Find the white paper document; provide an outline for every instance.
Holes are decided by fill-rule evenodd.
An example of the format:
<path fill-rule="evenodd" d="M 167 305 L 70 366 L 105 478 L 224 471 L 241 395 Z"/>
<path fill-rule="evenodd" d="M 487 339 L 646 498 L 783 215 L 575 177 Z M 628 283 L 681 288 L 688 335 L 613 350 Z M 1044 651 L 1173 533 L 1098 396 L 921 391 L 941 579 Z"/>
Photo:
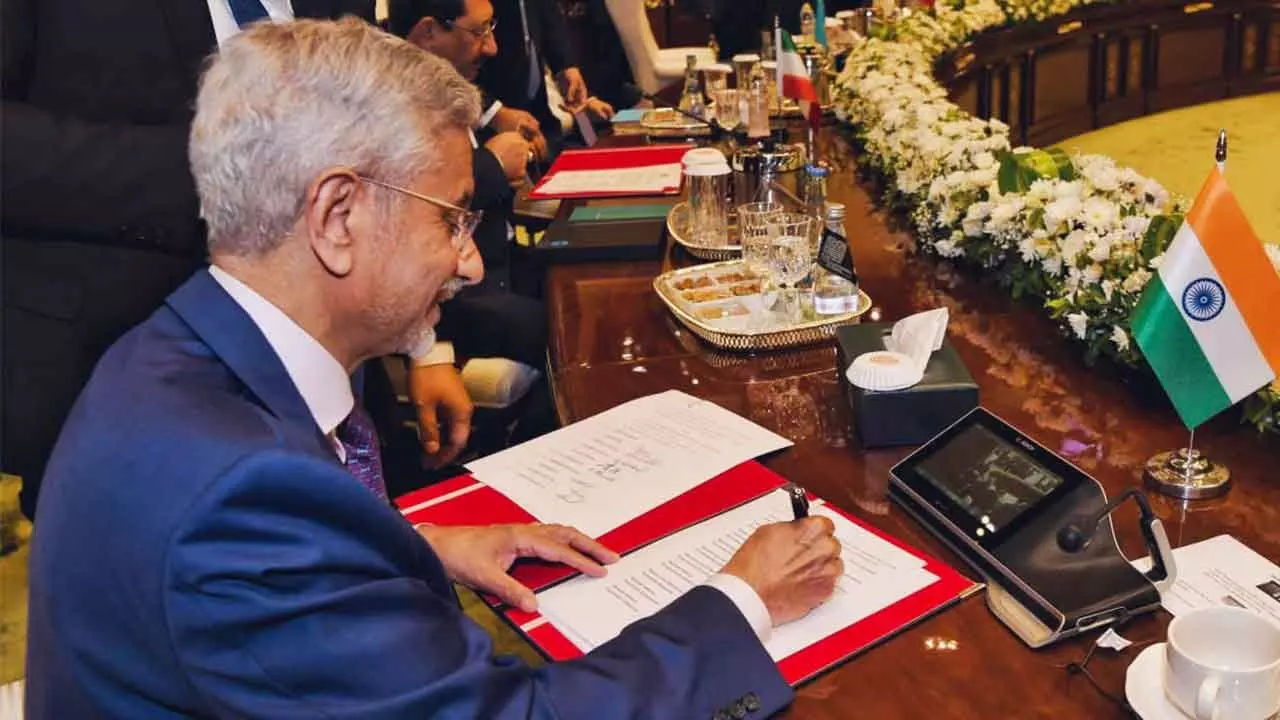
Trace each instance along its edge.
<path fill-rule="evenodd" d="M 778 491 L 663 539 L 620 560 L 604 578 L 579 577 L 538 594 L 539 611 L 585 653 L 617 636 L 627 625 L 655 613 L 720 570 L 757 527 L 763 524 L 794 519 L 787 493 Z M 846 568 L 831 599 L 803 618 L 776 628 L 765 648 L 776 662 L 932 584 L 939 578 L 926 570 L 924 561 L 882 539 L 817 503 L 811 513 L 833 519 Z"/>
<path fill-rule="evenodd" d="M 542 522 L 569 524 L 595 538 L 747 460 L 792 445 L 790 441 L 715 404 L 674 390 L 634 400 L 549 434 L 466 465 L 476 478 L 509 498 Z"/>
<path fill-rule="evenodd" d="M 1162 597 L 1162 605 L 1175 616 L 1199 608 L 1220 605 L 1233 605 L 1258 612 L 1280 622 L 1280 568 L 1230 535 L 1221 535 L 1176 549 L 1173 553 L 1177 569 L 1177 577 L 1172 587 Z M 1136 568 L 1145 573 L 1152 565 L 1149 557 L 1133 562 Z"/>
<path fill-rule="evenodd" d="M 537 195 L 568 195 L 584 193 L 616 193 L 659 194 L 681 184 L 681 166 L 679 162 L 666 164 L 631 168 L 588 170 L 561 170 L 554 173 L 537 190 Z"/>

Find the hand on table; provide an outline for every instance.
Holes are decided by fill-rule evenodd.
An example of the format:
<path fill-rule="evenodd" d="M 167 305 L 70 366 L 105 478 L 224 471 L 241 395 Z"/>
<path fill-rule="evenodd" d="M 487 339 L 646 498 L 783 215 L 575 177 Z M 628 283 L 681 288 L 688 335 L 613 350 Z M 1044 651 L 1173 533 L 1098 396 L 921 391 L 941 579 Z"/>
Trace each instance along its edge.
<path fill-rule="evenodd" d="M 446 465 L 456 459 L 465 446 L 471 430 L 470 424 L 474 408 L 457 368 L 448 362 L 442 364 L 411 367 L 409 373 L 409 393 L 417 412 L 423 448 L 424 463 L 431 468 Z"/>
<path fill-rule="evenodd" d="M 600 120 L 608 120 L 614 117 L 616 113 L 612 105 L 595 97 L 589 97 L 581 109 L 586 111 L 593 119 Z"/>
<path fill-rule="evenodd" d="M 498 110 L 490 122 L 490 126 L 498 133 L 511 132 L 517 132 L 529 143 L 536 160 L 545 161 L 547 154 L 547 143 L 545 137 L 541 131 L 539 122 L 533 115 L 525 111 L 505 106 Z"/>
<path fill-rule="evenodd" d="M 844 568 L 840 555 L 840 545 L 834 536 L 834 525 L 830 519 L 818 515 L 805 519 L 762 526 L 751 535 L 721 571 L 738 577 L 746 582 L 756 591 L 768 610 L 775 626 L 800 618 L 830 597 Z"/>
<path fill-rule="evenodd" d="M 607 572 L 603 565 L 616 562 L 619 558 L 617 554 L 575 529 L 564 525 L 535 524 L 517 525 L 506 525 L 453 527 L 421 525 L 416 528 L 436 553 L 451 579 L 478 591 L 492 593 L 505 602 L 528 612 L 535 611 L 537 604 L 534 593 L 509 575 L 508 571 L 517 558 L 532 557 L 562 563 L 593 577 L 603 576 Z"/>

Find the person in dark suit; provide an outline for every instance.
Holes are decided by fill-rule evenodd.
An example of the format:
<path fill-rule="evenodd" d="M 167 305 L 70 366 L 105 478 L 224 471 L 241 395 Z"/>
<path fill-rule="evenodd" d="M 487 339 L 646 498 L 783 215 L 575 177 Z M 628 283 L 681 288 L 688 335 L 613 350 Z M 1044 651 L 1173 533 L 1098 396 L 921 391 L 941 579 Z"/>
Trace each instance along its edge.
<path fill-rule="evenodd" d="M 535 556 L 600 576 L 617 555 L 564 526 L 413 527 L 386 501 L 377 445 L 348 377 L 362 362 L 422 342 L 450 293 L 484 273 L 469 236 L 476 218 L 463 207 L 471 191 L 469 130 L 480 110 L 475 92 L 448 64 L 364 23 L 303 21 L 258 24 L 226 42 L 202 79 L 189 149 L 212 261 L 106 352 L 72 411 L 51 459 L 32 549 L 26 708 L 32 718 L 128 717 L 561 718 L 763 716 L 781 709 L 793 695 L 759 640 L 772 626 L 802 616 L 829 596 L 842 569 L 831 523 L 822 517 L 765 526 L 752 535 L 719 574 L 579 660 L 533 669 L 509 658 L 493 658 L 489 637 L 461 613 L 450 582 L 463 583 L 530 610 L 537 599 L 506 573 L 516 557 Z"/>
<path fill-rule="evenodd" d="M 507 106 L 526 110 L 538 119 L 553 156 L 561 145 L 563 132 L 549 105 L 544 72 L 544 64 L 559 79 L 565 103 L 573 111 L 584 110 L 595 116 L 607 118 L 613 115 L 613 107 L 592 97 L 573 53 L 565 18 L 557 0 L 492 0 L 499 21 L 493 31 L 497 46 L 497 54 L 485 62 L 476 82 L 486 92 Z"/>
<path fill-rule="evenodd" d="M 204 231 L 198 219 L 196 194 L 187 164 L 186 143 L 201 60 L 238 29 L 228 0 L 156 3 L 151 0 L 0 0 L 3 40 L 3 110 L 0 155 L 0 273 L 0 469 L 23 477 L 22 508 L 29 517 L 34 515 L 39 480 L 63 420 L 101 353 L 129 327 L 141 320 L 204 261 Z M 276 16 L 336 17 L 349 13 L 372 20 L 373 0 L 267 0 Z"/>
<path fill-rule="evenodd" d="M 528 155 L 538 155 L 535 145 L 544 141 L 536 121 L 527 112 L 510 108 L 482 94 L 482 118 L 473 132 L 472 168 L 474 185 L 471 207 L 484 213 L 474 237 L 485 267 L 485 279 L 480 285 L 465 289 L 443 309 L 438 331 L 439 338 L 450 341 L 461 358 L 500 357 L 515 360 L 535 369 L 544 370 L 547 344 L 546 307 L 541 300 L 516 291 L 534 284 L 529 276 L 541 270 L 513 256 L 514 186 L 525 178 Z M 388 23 L 391 30 L 416 46 L 448 61 L 461 74 L 473 83 L 484 63 L 501 51 L 494 38 L 497 20 L 491 0 L 390 0 Z M 546 382 L 537 382 L 527 393 L 535 396 L 523 404 L 522 436 L 531 436 L 555 428 L 555 419 Z M 419 394 L 428 393 L 429 381 L 417 367 L 410 368 L 410 383 L 425 387 Z M 499 130 L 515 122 L 515 129 Z"/>

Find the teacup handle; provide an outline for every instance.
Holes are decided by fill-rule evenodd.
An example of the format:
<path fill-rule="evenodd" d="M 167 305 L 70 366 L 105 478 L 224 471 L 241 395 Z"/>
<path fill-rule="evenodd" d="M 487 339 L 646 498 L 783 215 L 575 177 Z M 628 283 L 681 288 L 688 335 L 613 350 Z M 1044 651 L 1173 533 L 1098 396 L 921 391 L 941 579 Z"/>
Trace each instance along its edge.
<path fill-rule="evenodd" d="M 1200 685 L 1196 700 L 1196 720 L 1217 720 L 1216 705 L 1221 683 L 1221 678 L 1215 675 L 1206 678 Z"/>

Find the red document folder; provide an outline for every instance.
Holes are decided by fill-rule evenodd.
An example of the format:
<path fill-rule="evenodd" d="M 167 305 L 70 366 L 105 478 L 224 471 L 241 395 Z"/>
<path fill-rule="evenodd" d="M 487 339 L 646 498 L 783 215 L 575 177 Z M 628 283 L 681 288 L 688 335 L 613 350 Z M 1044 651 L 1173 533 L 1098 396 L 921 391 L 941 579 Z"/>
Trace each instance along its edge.
<path fill-rule="evenodd" d="M 796 686 L 948 607 L 982 587 L 949 566 L 901 542 L 831 504 L 825 505 L 855 524 L 926 562 L 925 568 L 939 580 L 875 614 L 842 629 L 778 662 L 785 681 Z M 599 537 L 601 543 L 622 554 L 629 552 L 757 498 L 782 486 L 787 480 L 752 459 Z M 411 522 L 428 522 L 440 525 L 464 525 L 533 522 L 535 518 L 501 494 L 467 475 L 397 498 L 397 505 Z M 583 652 L 541 615 L 507 607 L 490 596 L 484 599 L 549 659 L 560 661 L 583 656 Z M 576 574 L 564 565 L 522 561 L 511 574 L 536 592 Z"/>
<path fill-rule="evenodd" d="M 577 150 L 568 150 L 561 153 L 546 173 L 529 192 L 528 197 L 535 200 L 548 199 L 621 197 L 653 193 L 625 191 L 609 191 L 555 194 L 549 194 L 542 191 L 542 187 L 558 172 L 566 170 L 573 171 L 619 169 L 666 165 L 680 162 L 684 154 L 690 150 L 690 146 L 679 144 L 636 147 Z M 673 186 L 664 188 L 661 195 L 674 195 L 680 192 L 679 182 Z"/>

